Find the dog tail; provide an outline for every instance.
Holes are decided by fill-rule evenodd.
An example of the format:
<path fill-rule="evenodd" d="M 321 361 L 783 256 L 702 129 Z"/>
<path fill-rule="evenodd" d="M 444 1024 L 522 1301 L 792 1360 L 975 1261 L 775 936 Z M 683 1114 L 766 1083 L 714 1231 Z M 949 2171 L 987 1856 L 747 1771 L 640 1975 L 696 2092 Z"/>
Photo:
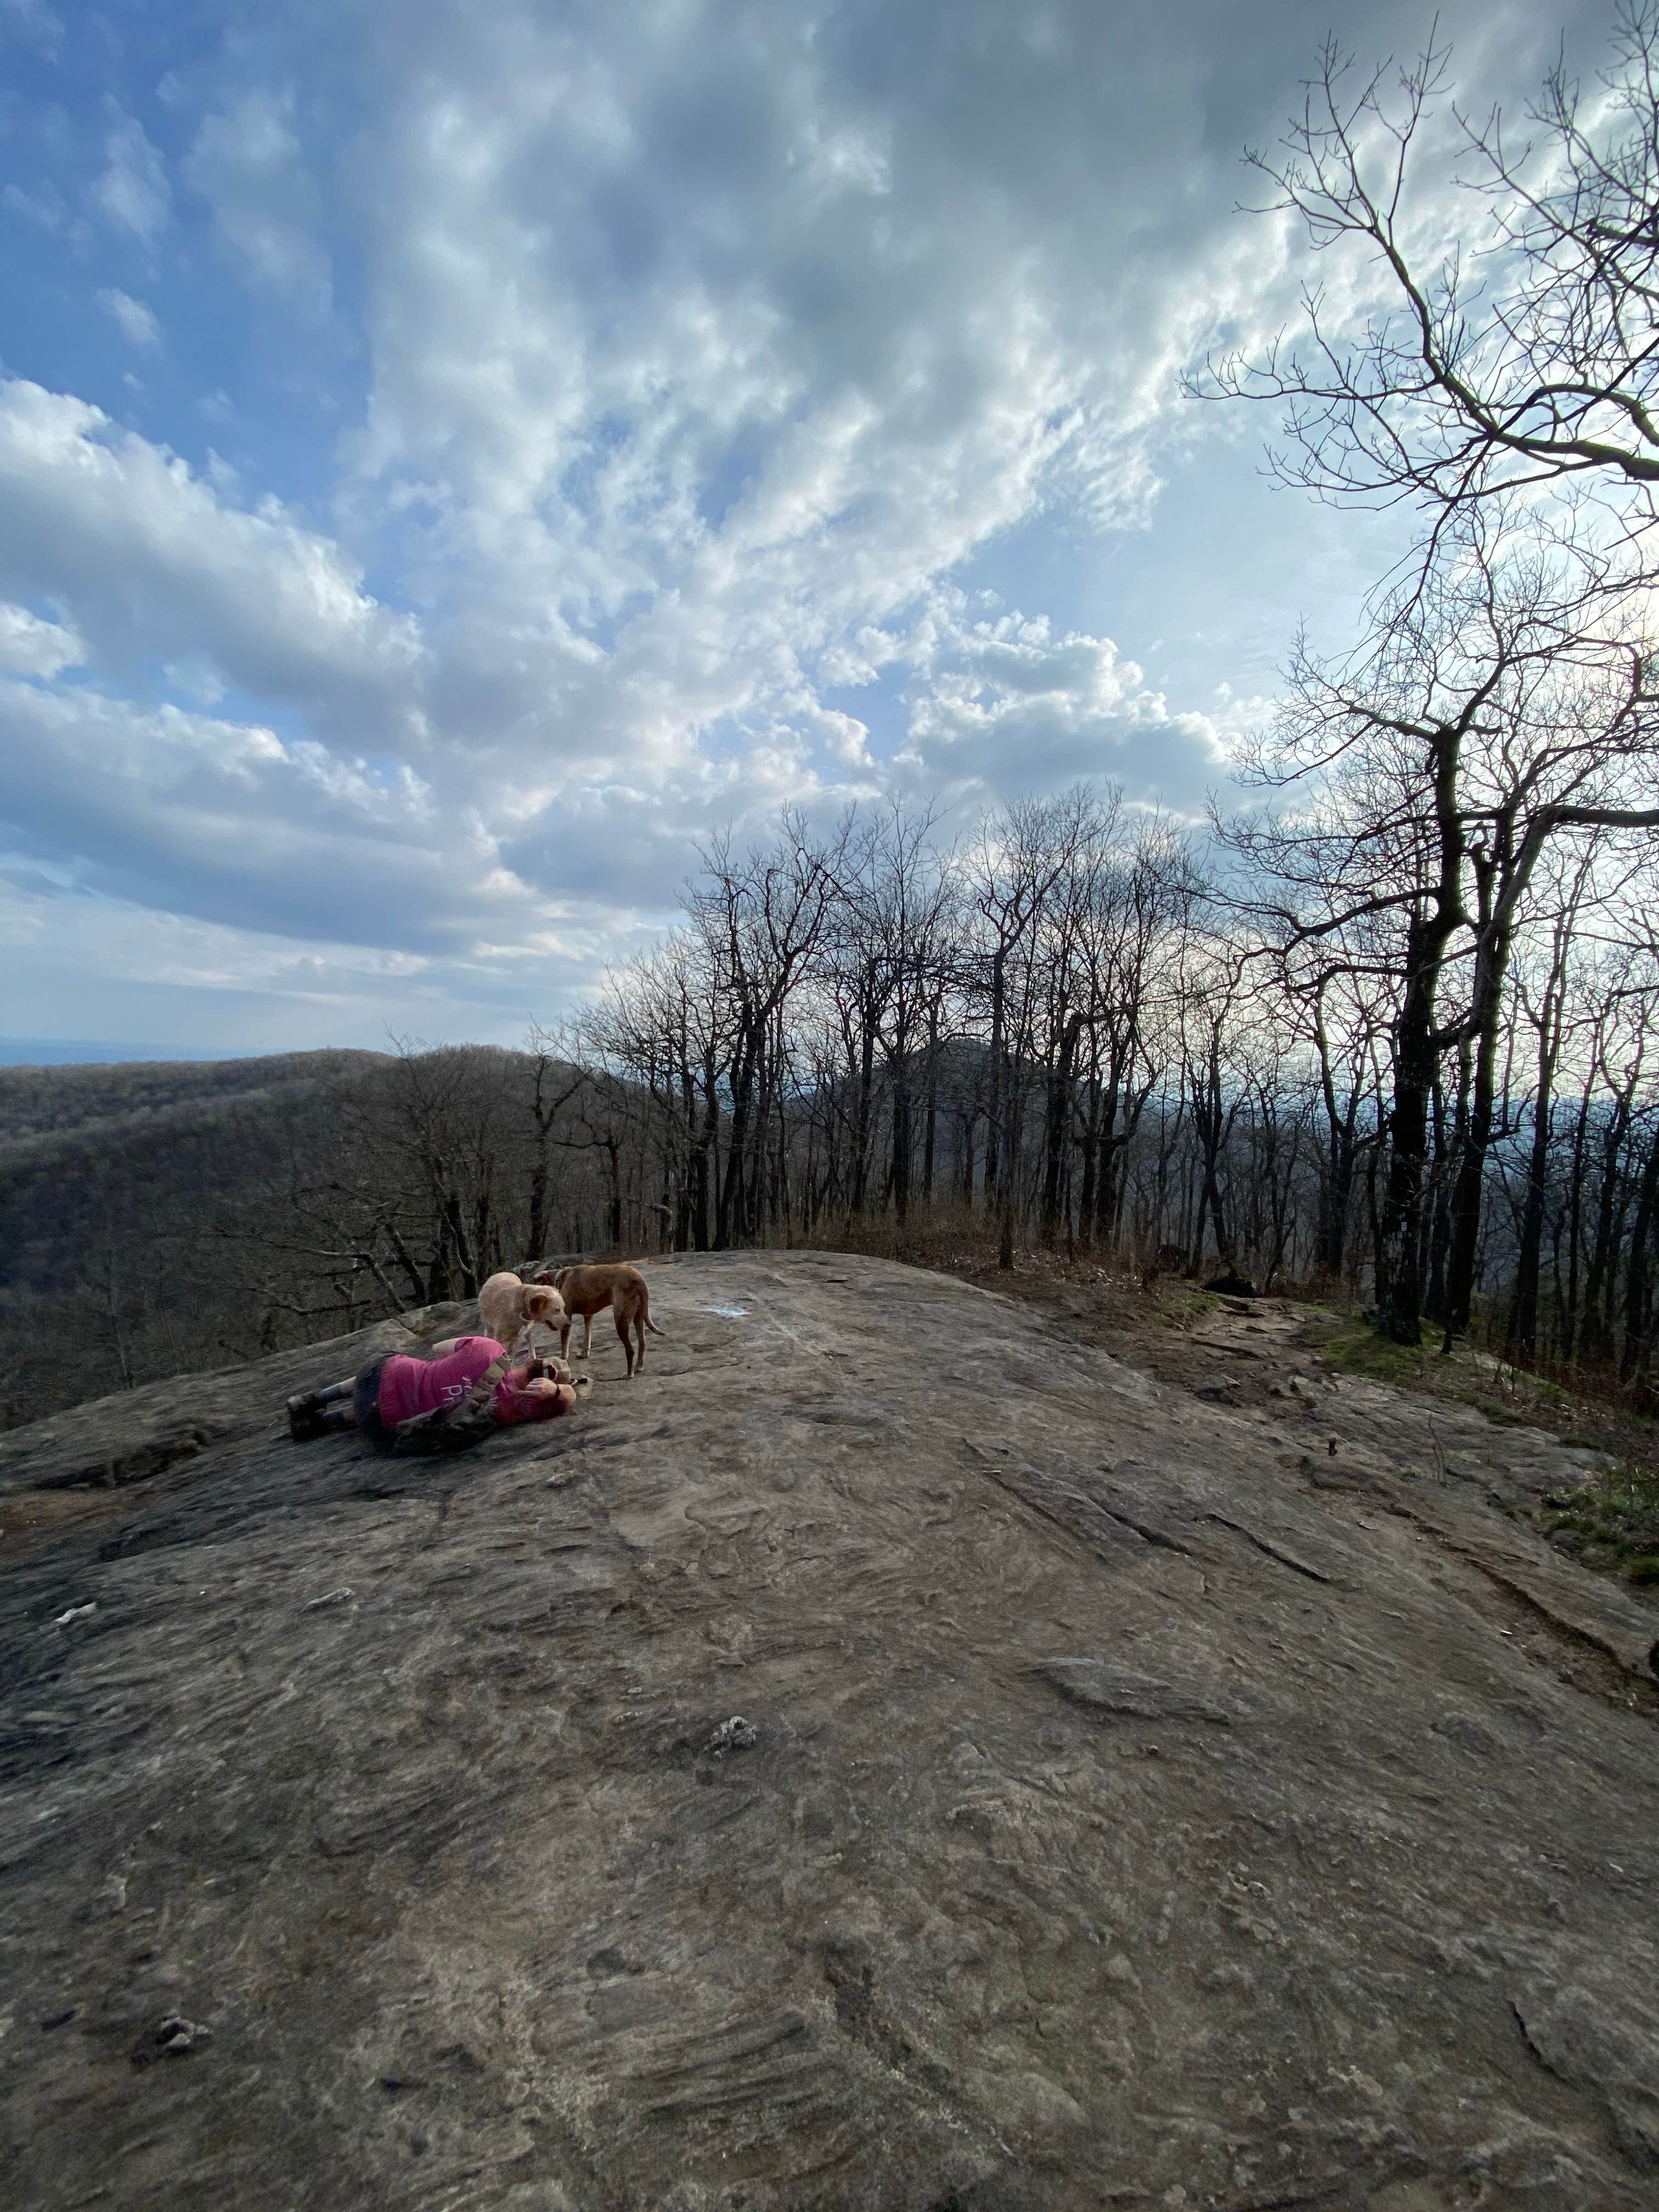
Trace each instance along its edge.
<path fill-rule="evenodd" d="M 647 1291 L 641 1301 L 641 1314 L 646 1328 L 659 1336 L 665 1336 L 666 1333 L 659 1328 L 651 1317 L 648 1291 Z"/>

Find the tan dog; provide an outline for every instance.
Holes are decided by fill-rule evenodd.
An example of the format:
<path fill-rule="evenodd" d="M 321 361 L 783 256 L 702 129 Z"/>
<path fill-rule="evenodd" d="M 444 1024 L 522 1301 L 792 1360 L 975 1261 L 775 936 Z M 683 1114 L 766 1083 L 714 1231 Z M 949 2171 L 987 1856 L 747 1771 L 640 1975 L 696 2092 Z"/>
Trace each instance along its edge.
<path fill-rule="evenodd" d="M 591 1356 L 592 1317 L 610 1304 L 613 1309 L 617 1335 L 623 1346 L 629 1376 L 643 1370 L 646 1331 L 664 1335 L 650 1318 L 648 1286 L 639 1270 L 628 1263 L 598 1263 L 562 1267 L 552 1279 L 552 1285 L 562 1300 L 567 1314 L 561 1339 L 561 1355 L 565 1354 L 574 1318 L 582 1317 L 586 1334 L 580 1358 L 585 1361 Z"/>
<path fill-rule="evenodd" d="M 483 1333 L 513 1351 L 520 1338 L 533 1349 L 533 1326 L 538 1322 L 550 1330 L 562 1328 L 566 1338 L 570 1328 L 562 1301 L 556 1287 L 524 1284 L 513 1271 L 502 1271 L 490 1276 L 479 1288 L 478 1301 Z"/>

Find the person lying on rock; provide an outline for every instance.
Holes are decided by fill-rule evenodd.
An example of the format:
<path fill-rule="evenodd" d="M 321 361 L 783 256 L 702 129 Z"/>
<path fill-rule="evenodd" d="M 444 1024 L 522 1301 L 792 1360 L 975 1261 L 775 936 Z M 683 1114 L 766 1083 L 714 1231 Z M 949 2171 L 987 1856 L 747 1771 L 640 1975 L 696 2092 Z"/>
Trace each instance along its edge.
<path fill-rule="evenodd" d="M 526 1354 L 513 1361 L 503 1345 L 490 1337 L 471 1335 L 440 1340 L 422 1354 L 382 1353 L 352 1376 L 288 1401 L 290 1433 L 295 1442 L 354 1428 L 382 1449 L 459 1449 L 496 1428 L 558 1418 L 576 1406 L 579 1393 L 568 1366 Z"/>

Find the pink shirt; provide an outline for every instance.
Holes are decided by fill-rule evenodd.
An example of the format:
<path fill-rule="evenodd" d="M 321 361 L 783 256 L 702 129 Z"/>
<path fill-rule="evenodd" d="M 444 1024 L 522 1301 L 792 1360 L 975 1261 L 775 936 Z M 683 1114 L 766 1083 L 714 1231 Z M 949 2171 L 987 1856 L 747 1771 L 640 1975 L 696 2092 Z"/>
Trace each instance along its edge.
<path fill-rule="evenodd" d="M 459 1339 L 454 1350 L 439 1359 L 428 1360 L 394 1354 L 381 1367 L 377 1407 L 382 1424 L 390 1430 L 412 1416 L 459 1402 L 504 1349 L 499 1342 L 481 1335 Z M 553 1394 L 528 1394 L 516 1388 L 507 1376 L 497 1384 L 491 1406 L 495 1419 L 504 1425 L 556 1417 L 564 1408 Z"/>

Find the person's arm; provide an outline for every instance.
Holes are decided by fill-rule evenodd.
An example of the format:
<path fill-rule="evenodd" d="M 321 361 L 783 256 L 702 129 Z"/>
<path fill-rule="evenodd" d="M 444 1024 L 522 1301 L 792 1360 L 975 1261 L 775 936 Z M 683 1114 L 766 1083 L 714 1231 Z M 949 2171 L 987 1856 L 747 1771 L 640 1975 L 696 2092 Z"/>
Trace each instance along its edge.
<path fill-rule="evenodd" d="M 550 1419 L 571 1411 L 577 1402 L 578 1394 L 573 1387 L 544 1376 L 521 1380 L 516 1372 L 503 1377 L 494 1401 L 498 1419 L 507 1425 Z"/>

